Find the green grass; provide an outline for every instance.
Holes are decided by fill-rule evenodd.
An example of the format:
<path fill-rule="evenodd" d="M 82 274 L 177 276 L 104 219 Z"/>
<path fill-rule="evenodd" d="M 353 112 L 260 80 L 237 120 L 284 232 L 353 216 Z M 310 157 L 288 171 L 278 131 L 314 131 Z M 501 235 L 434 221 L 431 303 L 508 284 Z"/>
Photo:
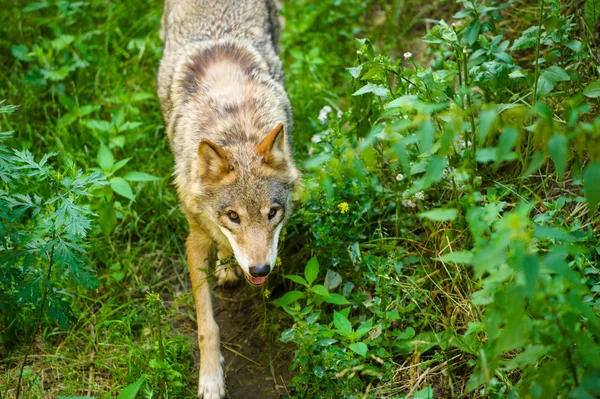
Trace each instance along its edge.
<path fill-rule="evenodd" d="M 288 1 L 283 10 L 282 57 L 295 116 L 294 149 L 305 180 L 296 215 L 286 232 L 280 271 L 263 291 L 241 286 L 240 293 L 218 292 L 217 306 L 227 361 L 228 385 L 232 399 L 257 389 L 263 397 L 328 398 L 533 397 L 591 397 L 599 393 L 600 283 L 598 268 L 600 253 L 598 208 L 588 211 L 600 194 L 600 134 L 596 29 L 579 21 L 595 19 L 589 0 L 586 7 L 562 6 L 556 1 L 475 2 L 500 8 L 469 8 L 471 2 L 334 0 L 324 2 Z M 86 237 L 90 266 L 100 282 L 96 289 L 85 289 L 55 273 L 52 282 L 73 308 L 72 324 L 65 330 L 46 311 L 38 324 L 40 297 L 15 310 L 0 294 L 0 350 L 0 398 L 13 398 L 27 348 L 32 345 L 24 370 L 21 398 L 113 397 L 142 376 L 146 382 L 139 397 L 191 398 L 195 396 L 198 370 L 194 308 L 185 265 L 186 224 L 170 179 L 172 163 L 156 96 L 156 74 L 162 46 L 158 36 L 162 4 L 159 0 L 10 2 L 0 12 L 0 98 L 18 109 L 1 113 L 2 131 L 15 131 L 7 146 L 30 151 L 37 157 L 57 150 L 51 164 L 57 168 L 71 161 L 79 168 L 129 180 L 100 188 L 81 202 L 99 216 Z M 244 372 L 265 383 L 260 388 L 244 385 Z M 47 270 L 48 262 L 41 256 L 32 269 Z M 323 122 L 318 116 L 325 105 L 333 109 Z M 129 158 L 117 172 L 113 163 Z M 132 179 L 132 171 L 151 174 Z M 535 67 L 536 52 L 545 60 Z M 0 191 L 11 193 L 6 181 Z M 440 18 L 455 26 L 438 25 Z"/>

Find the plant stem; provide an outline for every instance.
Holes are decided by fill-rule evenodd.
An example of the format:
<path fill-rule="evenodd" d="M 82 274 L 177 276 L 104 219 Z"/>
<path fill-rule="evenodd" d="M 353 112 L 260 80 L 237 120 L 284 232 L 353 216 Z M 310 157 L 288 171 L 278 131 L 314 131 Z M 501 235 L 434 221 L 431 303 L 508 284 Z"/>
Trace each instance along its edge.
<path fill-rule="evenodd" d="M 534 81 L 533 98 L 533 105 L 535 106 L 537 99 L 537 92 L 539 76 L 539 58 L 541 39 L 541 35 L 542 23 L 544 11 L 544 6 L 545 0 L 541 0 L 540 6 L 540 10 L 538 22 L 538 30 L 536 40 L 535 65 Z"/>
<path fill-rule="evenodd" d="M 471 152 L 471 157 L 473 172 L 474 172 L 476 171 L 476 142 L 475 138 L 476 128 L 473 112 L 472 106 L 471 93 L 468 87 L 468 78 L 467 55 L 466 46 L 463 50 L 463 59 L 464 81 L 464 87 L 467 92 L 466 94 L 467 108 L 470 117 L 471 133 L 471 137 L 468 141 L 468 136 L 465 131 L 465 146 L 467 146 L 470 140 L 472 149 Z M 472 174 L 472 182 L 474 178 L 474 173 Z"/>
<path fill-rule="evenodd" d="M 41 327 L 41 320 L 43 316 L 44 312 L 45 305 L 47 300 L 47 296 L 48 290 L 44 284 L 44 289 L 42 295 L 42 299 L 41 304 L 38 315 L 36 321 L 36 326 L 30 342 L 28 347 L 25 353 L 23 361 L 21 365 L 17 387 L 15 399 L 19 399 L 21 390 L 21 386 L 24 370 L 28 357 L 31 352 L 33 345 Z M 50 261 L 47 274 L 47 280 L 50 280 L 54 261 L 54 256 L 55 246 L 53 246 L 51 252 L 50 257 Z M 57 233 L 54 233 L 53 240 L 55 239 Z"/>

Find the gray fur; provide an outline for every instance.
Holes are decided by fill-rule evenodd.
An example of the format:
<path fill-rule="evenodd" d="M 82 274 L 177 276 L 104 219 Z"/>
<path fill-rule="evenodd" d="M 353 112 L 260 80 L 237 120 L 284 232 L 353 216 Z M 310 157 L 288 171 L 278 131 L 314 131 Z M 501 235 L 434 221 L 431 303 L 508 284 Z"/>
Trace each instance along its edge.
<path fill-rule="evenodd" d="M 249 280 L 260 285 L 265 278 L 250 275 L 249 271 L 253 266 L 270 265 L 273 269 L 277 253 L 277 239 L 292 210 L 292 192 L 299 179 L 299 173 L 294 164 L 290 148 L 292 124 L 291 106 L 284 88 L 281 62 L 278 56 L 279 22 L 275 0 L 165 0 L 161 34 L 164 41 L 164 51 L 158 73 L 158 92 L 167 134 L 175 161 L 174 180 L 183 210 L 190 224 L 190 235 L 187 242 L 188 262 L 197 312 L 200 356 L 199 398 L 218 399 L 225 396 L 223 371 L 220 361 L 219 330 L 214 320 L 206 279 L 210 253 L 216 248 L 220 262 L 216 271 L 218 283 L 236 281 L 243 272 L 237 267 L 235 273 L 229 273 L 226 259 L 234 255 Z"/>

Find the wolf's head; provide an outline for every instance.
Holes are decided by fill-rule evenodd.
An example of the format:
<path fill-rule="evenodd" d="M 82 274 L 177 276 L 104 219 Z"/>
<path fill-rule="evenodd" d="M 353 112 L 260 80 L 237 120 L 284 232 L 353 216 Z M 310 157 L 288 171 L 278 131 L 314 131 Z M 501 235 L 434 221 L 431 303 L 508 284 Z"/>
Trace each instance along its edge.
<path fill-rule="evenodd" d="M 295 167 L 286 140 L 283 125 L 280 123 L 259 143 L 249 141 L 218 145 L 207 139 L 202 140 L 198 148 L 198 168 L 204 192 L 203 206 L 208 207 L 203 213 L 209 216 L 228 240 L 237 261 L 243 270 L 247 279 L 254 285 L 261 285 L 275 265 L 278 249 L 278 241 L 281 230 L 292 212 L 292 195 L 294 187 L 299 180 L 299 173 Z"/>

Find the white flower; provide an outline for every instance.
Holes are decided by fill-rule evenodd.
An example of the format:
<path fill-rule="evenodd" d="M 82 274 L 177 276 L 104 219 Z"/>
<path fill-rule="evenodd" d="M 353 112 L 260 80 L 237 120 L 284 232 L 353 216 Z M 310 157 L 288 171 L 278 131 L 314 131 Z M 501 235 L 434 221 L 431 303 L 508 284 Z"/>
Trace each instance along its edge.
<path fill-rule="evenodd" d="M 324 124 L 327 119 L 329 114 L 332 110 L 332 108 L 328 105 L 326 105 L 320 110 L 318 118 L 321 123 Z"/>
<path fill-rule="evenodd" d="M 402 205 L 406 207 L 414 208 L 416 207 L 416 203 L 412 200 L 411 199 L 407 199 L 402 201 Z"/>
<path fill-rule="evenodd" d="M 359 55 L 363 53 L 359 50 L 356 50 L 356 53 Z"/>
<path fill-rule="evenodd" d="M 320 136 L 315 134 L 315 135 L 312 136 L 311 141 L 311 142 L 315 143 L 315 144 L 320 142 L 322 141 Z"/>
<path fill-rule="evenodd" d="M 404 175 L 400 173 L 396 175 L 396 179 L 397 181 L 401 181 L 404 180 Z"/>
<path fill-rule="evenodd" d="M 340 119 L 342 118 L 343 114 L 341 110 L 340 109 L 337 113 L 337 118 Z"/>
<path fill-rule="evenodd" d="M 423 200 L 425 199 L 425 195 L 423 191 L 420 191 L 415 194 L 415 198 L 422 201 Z"/>
<path fill-rule="evenodd" d="M 404 56 L 404 59 L 408 59 L 407 60 L 412 58 L 412 53 L 410 52 L 405 52 L 403 56 Z"/>
<path fill-rule="evenodd" d="M 470 146 L 470 142 L 465 143 L 465 141 L 464 140 L 460 138 L 456 138 L 454 141 L 454 146 L 460 151 L 464 150 L 467 146 Z"/>

